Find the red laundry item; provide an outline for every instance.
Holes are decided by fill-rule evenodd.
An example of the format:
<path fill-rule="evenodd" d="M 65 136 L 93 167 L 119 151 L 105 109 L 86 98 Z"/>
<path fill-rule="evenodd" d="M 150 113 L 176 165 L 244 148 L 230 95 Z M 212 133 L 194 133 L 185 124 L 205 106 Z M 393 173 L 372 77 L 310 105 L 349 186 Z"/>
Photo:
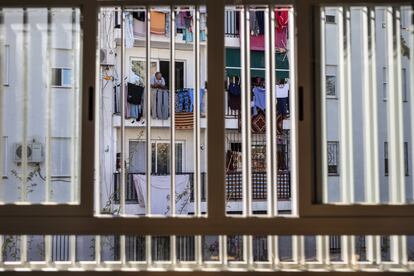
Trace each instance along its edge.
<path fill-rule="evenodd" d="M 250 48 L 251 50 L 264 51 L 265 47 L 264 46 L 264 35 L 256 35 L 258 36 L 253 35 L 253 37 L 251 34 L 250 39 Z"/>
<path fill-rule="evenodd" d="M 281 32 L 287 27 L 288 23 L 288 11 L 285 9 L 277 8 L 275 11 L 275 17 L 277 22 L 277 26 L 276 30 L 279 32 Z"/>
<path fill-rule="evenodd" d="M 276 31 L 275 36 L 275 47 L 280 50 L 281 49 L 286 49 L 287 47 L 287 28 L 283 28 L 280 32 Z"/>
<path fill-rule="evenodd" d="M 275 31 L 275 48 L 280 51 L 287 48 L 287 28 L 285 28 L 280 32 Z M 265 49 L 265 39 L 264 35 L 259 35 L 255 36 L 250 35 L 250 48 L 251 50 L 260 51 L 264 51 Z"/>
<path fill-rule="evenodd" d="M 286 8 L 275 8 L 275 16 L 277 23 L 275 34 L 275 46 L 276 50 L 280 51 L 284 51 L 287 47 L 288 25 L 288 16 L 289 18 L 288 12 Z M 263 51 L 265 50 L 265 39 L 264 35 L 250 35 L 250 50 Z"/>

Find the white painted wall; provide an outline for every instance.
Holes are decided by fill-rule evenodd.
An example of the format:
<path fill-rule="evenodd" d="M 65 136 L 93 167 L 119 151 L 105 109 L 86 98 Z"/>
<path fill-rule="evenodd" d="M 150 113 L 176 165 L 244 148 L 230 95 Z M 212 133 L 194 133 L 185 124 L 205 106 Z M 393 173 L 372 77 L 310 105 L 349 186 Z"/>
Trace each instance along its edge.
<path fill-rule="evenodd" d="M 362 14 L 360 8 L 353 8 L 351 11 L 351 55 L 352 107 L 354 169 L 355 197 L 356 202 L 364 200 L 364 159 L 362 153 L 364 148 L 363 141 L 363 102 L 362 98 L 364 81 L 362 71 L 362 39 L 361 18 Z M 377 94 L 378 100 L 376 103 L 378 111 L 379 162 L 380 196 L 382 202 L 387 202 L 389 193 L 388 178 L 384 172 L 384 144 L 387 140 L 388 127 L 387 124 L 387 102 L 383 96 L 383 67 L 388 67 L 386 57 L 387 57 L 385 19 L 384 10 L 377 9 L 376 33 L 377 69 Z M 341 99 L 341 94 L 347 92 L 341 91 L 338 86 L 337 93 L 337 98 L 327 98 L 326 103 L 326 110 L 327 117 L 326 124 L 328 141 L 340 141 L 340 121 L 339 102 Z M 409 102 L 403 102 L 404 134 L 404 139 L 408 144 L 408 148 L 409 156 L 408 160 L 409 166 L 409 174 L 406 178 L 407 201 L 413 201 L 413 188 L 411 170 L 412 165 L 410 140 L 411 142 L 410 124 L 411 122 Z M 338 25 L 326 23 L 326 45 L 325 49 L 326 53 L 325 59 L 327 65 L 338 65 Z M 340 177 L 334 176 L 328 177 L 328 197 L 330 202 L 340 201 L 341 195 L 341 189 Z M 407 84 L 410 83 L 412 74 L 409 67 L 409 59 L 406 57 L 402 57 L 402 68 L 405 68 L 407 73 Z M 403 27 L 409 26 L 409 17 L 407 11 L 403 11 L 402 22 Z M 408 42 L 408 30 L 404 28 L 401 32 L 403 38 Z M 328 9 L 325 14 L 337 15 L 336 9 Z M 337 70 L 337 84 L 339 83 L 340 77 Z"/>
<path fill-rule="evenodd" d="M 23 127 L 24 79 L 27 78 L 27 131 L 26 142 L 30 143 L 34 141 L 41 143 L 45 146 L 46 126 L 48 115 L 51 119 L 51 134 L 54 139 L 71 138 L 76 110 L 74 100 L 75 91 L 71 88 L 61 88 L 55 87 L 51 88 L 51 109 L 50 116 L 47 112 L 47 89 L 48 85 L 47 60 L 47 9 L 28 9 L 27 60 L 24 55 L 23 34 L 23 11 L 19 9 L 4 9 L 5 43 L 9 47 L 8 85 L 4 87 L 3 126 L 3 135 L 7 137 L 7 173 L 0 186 L 0 200 L 6 202 L 15 202 L 20 200 L 20 182 L 13 172 L 21 173 L 21 166 L 14 162 L 14 144 L 23 142 Z M 52 48 L 50 52 L 51 66 L 55 68 L 72 68 L 73 59 L 72 44 L 72 9 L 52 9 Z M 27 201 L 34 203 L 44 201 L 45 197 L 44 181 L 36 175 L 28 184 Z M 51 200 L 58 202 L 70 202 L 70 187 L 72 183 L 53 181 L 51 185 Z M 58 164 L 69 163 L 70 156 L 61 154 L 53 149 L 51 163 L 52 168 Z M 45 173 L 45 163 L 41 162 L 40 166 L 43 177 Z M 29 174 L 35 169 L 35 164 L 29 164 L 28 169 Z M 32 182 L 37 186 L 31 186 Z"/>

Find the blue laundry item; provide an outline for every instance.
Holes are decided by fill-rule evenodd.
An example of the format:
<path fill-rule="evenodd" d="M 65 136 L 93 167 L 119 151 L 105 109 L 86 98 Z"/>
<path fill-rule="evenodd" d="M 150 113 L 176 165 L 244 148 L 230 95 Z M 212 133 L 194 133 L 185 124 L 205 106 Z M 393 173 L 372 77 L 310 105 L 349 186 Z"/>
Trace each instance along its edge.
<path fill-rule="evenodd" d="M 266 108 L 266 92 L 264 88 L 259 87 L 255 87 L 253 90 L 254 96 L 254 107 L 256 107 L 264 111 Z"/>
<path fill-rule="evenodd" d="M 190 88 L 189 90 L 188 88 L 188 92 L 190 100 L 190 112 L 193 112 L 193 108 L 195 100 L 194 93 L 194 89 Z"/>
<path fill-rule="evenodd" d="M 207 40 L 206 33 L 205 31 L 200 31 L 200 41 L 206 41 Z"/>
<path fill-rule="evenodd" d="M 194 89 L 190 88 L 189 90 L 188 88 L 188 91 L 191 103 L 190 110 L 190 112 L 193 112 L 193 108 L 195 104 L 195 102 Z M 199 110 L 201 110 L 202 106 L 202 101 L 205 91 L 204 89 L 200 89 L 199 95 L 200 99 L 200 105 Z"/>
<path fill-rule="evenodd" d="M 193 35 L 191 31 L 189 31 L 191 30 L 187 28 L 183 30 L 183 40 L 186 42 L 192 42 L 193 40 Z"/>
<path fill-rule="evenodd" d="M 139 105 L 131 104 L 130 105 L 130 114 L 129 114 L 131 118 L 136 118 L 137 120 L 140 116 L 139 115 Z"/>
<path fill-rule="evenodd" d="M 231 83 L 230 84 L 228 90 L 228 92 L 234 96 L 240 96 L 241 94 L 241 89 L 239 84 Z"/>
<path fill-rule="evenodd" d="M 200 111 L 202 110 L 203 102 L 205 91 L 205 89 L 201 88 L 200 91 Z"/>
<path fill-rule="evenodd" d="M 191 108 L 191 97 L 189 92 L 188 89 L 180 89 L 177 91 L 176 98 L 176 107 L 175 105 L 176 112 L 190 112 Z"/>
<path fill-rule="evenodd" d="M 156 110 L 157 118 L 163 120 L 164 120 L 168 119 L 169 115 L 169 94 L 168 90 L 160 89 L 158 89 L 156 95 L 156 99 L 157 101 L 156 106 Z"/>
<path fill-rule="evenodd" d="M 185 89 L 179 89 L 176 94 L 175 97 L 175 112 L 193 112 L 195 103 L 194 90 L 193 88 L 187 88 Z M 200 89 L 199 95 L 200 99 L 200 111 L 202 108 L 203 102 L 203 98 L 205 93 L 205 89 Z"/>

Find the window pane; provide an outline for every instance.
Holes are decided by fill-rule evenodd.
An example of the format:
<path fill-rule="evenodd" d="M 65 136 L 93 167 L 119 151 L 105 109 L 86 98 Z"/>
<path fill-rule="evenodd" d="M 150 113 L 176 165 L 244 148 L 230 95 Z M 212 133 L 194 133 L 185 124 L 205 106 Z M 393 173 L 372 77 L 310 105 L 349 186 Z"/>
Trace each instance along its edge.
<path fill-rule="evenodd" d="M 273 215 L 294 213 L 292 201 L 294 197 L 292 193 L 294 184 L 291 177 L 294 163 L 291 144 L 291 139 L 295 137 L 295 107 L 291 104 L 295 102 L 295 78 L 293 69 L 294 59 L 294 32 L 294 17 L 293 9 L 289 7 L 278 7 L 271 9 L 266 6 L 226 6 L 225 11 L 225 70 L 226 74 L 225 85 L 225 94 L 226 188 L 226 210 L 229 215 L 252 214 Z M 271 38 L 273 45 L 269 48 Z M 275 170 L 270 166 L 275 166 Z"/>
<path fill-rule="evenodd" d="M 71 76 L 72 72 L 71 69 L 62 69 L 62 86 L 69 87 L 72 85 L 72 74 Z"/>
<path fill-rule="evenodd" d="M 413 13 L 411 6 L 380 6 L 374 7 L 352 6 L 342 7 L 321 7 L 321 14 L 321 105 L 317 109 L 322 113 L 322 161 L 322 187 L 321 197 L 324 203 L 359 204 L 413 204 L 413 188 L 411 174 L 411 145 L 413 140 L 412 117 L 411 90 L 412 63 L 409 55 L 413 53 L 412 23 L 409 19 Z M 335 16 L 337 24 L 330 24 L 330 16 Z"/>
<path fill-rule="evenodd" d="M 62 86 L 62 69 L 60 68 L 52 68 L 52 85 L 57 86 Z"/>
<path fill-rule="evenodd" d="M 80 8 L 7 8 L 0 11 L 3 19 L 1 29 L 2 45 L 7 45 L 7 51 L 0 50 L 1 59 L 7 61 L 7 69 L 0 72 L 2 80 L 7 80 L 7 86 L 2 86 L 0 114 L 0 137 L 7 137 L 7 145 L 1 149 L 2 167 L 4 178 L 0 179 L 0 203 L 78 203 L 80 152 L 80 90 L 81 78 L 80 74 L 82 37 Z M 62 90 L 62 86 L 70 87 Z"/>
<path fill-rule="evenodd" d="M 148 10 L 144 7 L 110 7 L 102 8 L 99 13 L 99 43 L 100 53 L 99 70 L 103 76 L 97 101 L 99 107 L 96 115 L 98 119 L 97 130 L 99 134 L 99 187 L 101 191 L 99 206 L 103 213 L 115 215 L 171 215 L 171 209 L 175 208 L 175 215 L 200 215 L 206 211 L 206 161 L 207 91 L 206 82 L 207 76 L 206 11 L 205 7 L 181 6 L 174 7 L 173 12 L 168 6 L 151 6 Z M 170 200 L 174 188 L 176 200 Z M 152 18 L 147 27 L 148 17 Z M 150 64 L 147 69 L 147 59 Z M 174 171 L 176 176 L 170 175 Z"/>

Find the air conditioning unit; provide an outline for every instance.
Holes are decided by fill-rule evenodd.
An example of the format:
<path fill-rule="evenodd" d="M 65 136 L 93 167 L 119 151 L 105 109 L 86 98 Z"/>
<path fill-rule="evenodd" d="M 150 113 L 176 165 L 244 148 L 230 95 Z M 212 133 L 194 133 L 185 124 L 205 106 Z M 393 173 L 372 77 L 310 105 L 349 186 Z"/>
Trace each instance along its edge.
<path fill-rule="evenodd" d="M 40 163 L 44 161 L 43 149 L 43 145 L 40 143 L 31 143 L 27 144 L 27 152 L 26 150 L 27 156 L 27 162 L 32 163 Z M 15 155 L 14 160 L 18 163 L 22 161 L 23 148 L 23 144 L 15 144 L 14 147 L 14 151 Z"/>
<path fill-rule="evenodd" d="M 100 52 L 100 64 L 103 65 L 115 65 L 115 51 L 111 49 L 101 49 Z"/>

